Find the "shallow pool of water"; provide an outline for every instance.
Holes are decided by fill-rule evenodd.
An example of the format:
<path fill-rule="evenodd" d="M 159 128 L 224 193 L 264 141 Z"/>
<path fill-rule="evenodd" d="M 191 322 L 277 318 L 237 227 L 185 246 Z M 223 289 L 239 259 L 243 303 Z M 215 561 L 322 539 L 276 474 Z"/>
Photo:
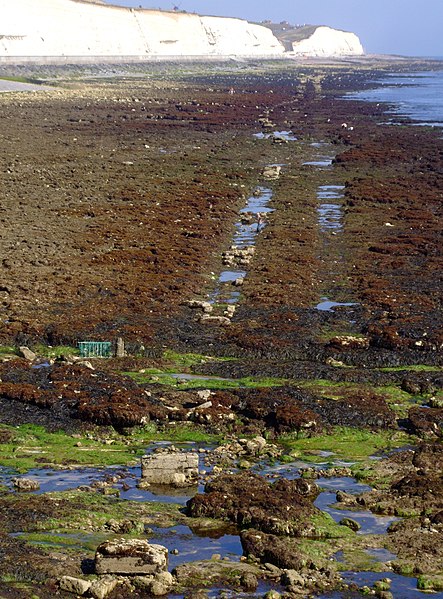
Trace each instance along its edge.
<path fill-rule="evenodd" d="M 336 503 L 336 491 L 324 491 L 319 495 L 315 501 L 315 506 L 327 513 L 337 522 L 341 521 L 344 518 L 349 518 L 357 522 L 361 527 L 357 534 L 384 534 L 391 523 L 399 518 L 376 515 L 367 510 L 338 509 L 332 506 Z M 346 486 L 343 490 L 350 492 Z"/>
<path fill-rule="evenodd" d="M 231 590 L 221 587 L 222 588 L 214 587 L 216 588 L 205 589 L 205 596 L 209 599 L 219 599 L 223 596 L 223 599 L 242 599 L 263 598 L 266 592 L 277 589 L 280 593 L 282 589 L 277 585 L 262 581 L 259 582 L 256 592 L 244 592 L 237 590 Z M 168 599 L 184 599 L 184 594 L 169 594 Z"/>
<path fill-rule="evenodd" d="M 330 300 L 327 298 L 323 298 L 321 302 L 316 305 L 315 308 L 320 311 L 333 311 L 337 307 L 350 307 L 357 306 L 359 303 L 349 302 L 338 302 Z"/>
<path fill-rule="evenodd" d="M 399 575 L 393 572 L 389 571 L 384 573 L 364 572 L 346 572 L 342 573 L 343 578 L 349 582 L 353 582 L 361 586 L 373 586 L 374 583 L 384 578 L 388 578 L 392 580 L 391 591 L 395 599 L 412 599 L 425 596 L 430 594 L 424 593 L 417 589 L 417 579 Z M 437 592 L 430 595 L 435 599 L 443 599 L 443 592 Z"/>
<path fill-rule="evenodd" d="M 332 166 L 332 159 L 327 156 L 320 156 L 314 160 L 303 162 L 303 166 L 313 166 L 321 168 L 330 167 Z"/>
<path fill-rule="evenodd" d="M 253 137 L 260 139 L 278 138 L 282 139 L 286 141 L 296 141 L 297 137 L 290 131 L 273 131 L 267 133 L 261 132 L 253 134 Z"/>
<path fill-rule="evenodd" d="M 272 198 L 272 190 L 261 185 L 248 199 L 245 207 L 241 209 L 240 214 L 244 214 L 248 213 L 254 216 L 253 222 L 249 223 L 245 223 L 240 220 L 235 225 L 235 229 L 232 241 L 232 246 L 241 249 L 255 246 L 257 235 L 266 227 L 266 220 L 261 222 L 255 216 L 261 214 L 268 214 L 274 210 L 268 206 L 269 202 Z M 231 268 L 222 271 L 219 276 L 216 288 L 209 298 L 210 303 L 214 303 L 218 301 L 229 304 L 234 304 L 238 301 L 240 294 L 239 290 L 224 289 L 222 290 L 221 286 L 234 282 L 236 279 L 243 278 L 247 275 L 247 271 L 239 268 Z"/>
<path fill-rule="evenodd" d="M 220 274 L 219 278 L 219 282 L 222 283 L 231 282 L 243 277 L 246 275 L 246 271 L 242 270 L 225 270 Z"/>
<path fill-rule="evenodd" d="M 169 570 L 186 562 L 211 559 L 214 554 L 218 554 L 223 558 L 228 557 L 233 561 L 239 561 L 243 552 L 239 536 L 236 534 L 225 533 L 222 531 L 193 531 L 188 526 L 182 525 L 179 525 L 168 528 L 151 527 L 153 534 L 149 536 L 150 542 L 156 543 L 160 543 L 168 548 L 169 552 Z"/>

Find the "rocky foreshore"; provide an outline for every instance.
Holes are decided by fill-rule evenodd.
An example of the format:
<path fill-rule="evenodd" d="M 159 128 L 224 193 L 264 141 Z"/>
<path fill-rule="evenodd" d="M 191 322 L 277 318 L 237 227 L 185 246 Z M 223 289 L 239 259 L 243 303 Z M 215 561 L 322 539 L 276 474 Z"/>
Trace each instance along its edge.
<path fill-rule="evenodd" d="M 391 69 L 432 68 L 431 64 L 391 62 L 355 66 L 346 64 L 186 65 L 74 69 L 39 67 L 19 74 L 54 87 L 37 92 L 0 95 L 2 188 L 0 399 L 0 551 L 0 594 L 7 599 L 85 596 L 110 599 L 169 595 L 198 599 L 216 592 L 275 598 L 359 590 L 386 599 L 396 595 L 396 582 L 408 575 L 420 589 L 442 592 L 441 446 L 443 415 L 441 344 L 440 232 L 443 142 L 433 128 L 385 124 L 385 106 L 342 99 L 343 93 L 369 86 L 375 77 Z M 106 359 L 79 354 L 78 342 L 105 342 Z M 353 582 L 342 571 L 381 573 L 377 582 Z"/>

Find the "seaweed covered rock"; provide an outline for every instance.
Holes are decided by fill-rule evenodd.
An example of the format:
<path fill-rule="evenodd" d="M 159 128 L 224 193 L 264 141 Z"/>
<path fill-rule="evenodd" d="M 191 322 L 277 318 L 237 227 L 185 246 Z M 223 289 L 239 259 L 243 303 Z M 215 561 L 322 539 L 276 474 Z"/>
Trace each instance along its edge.
<path fill-rule="evenodd" d="M 151 420 L 166 419 L 167 412 L 163 405 L 150 396 L 131 379 L 115 373 L 110 373 L 98 370 L 93 371 L 81 364 L 68 365 L 56 363 L 47 367 L 35 369 L 23 360 L 17 360 L 10 364 L 0 366 L 0 396 L 4 398 L 68 413 L 70 417 L 97 424 L 113 426 L 117 429 L 143 424 Z"/>
<path fill-rule="evenodd" d="M 301 431 L 318 432 L 328 425 L 337 426 L 350 426 L 376 429 L 396 426 L 396 415 L 390 408 L 383 396 L 369 389 L 361 389 L 357 390 L 350 388 L 341 390 L 343 397 L 334 397 L 334 402 L 329 399 L 326 392 L 322 395 L 318 395 L 310 391 L 285 386 L 280 388 L 266 389 L 250 389 L 237 391 L 238 403 L 237 411 L 239 415 L 252 421 L 257 421 L 279 432 L 297 432 Z"/>
<path fill-rule="evenodd" d="M 187 513 L 193 517 L 207 517 L 228 520 L 243 528 L 255 528 L 262 531 L 278 535 L 300 536 L 307 535 L 312 527 L 309 523 L 309 516 L 320 511 L 312 503 L 320 491 L 316 485 L 303 479 L 291 480 L 281 479 L 271 485 L 263 477 L 249 472 L 222 475 L 206 485 L 204 494 L 199 494 L 187 502 Z"/>
<path fill-rule="evenodd" d="M 286 588 L 289 593 L 301 594 L 306 597 L 307 591 L 318 591 L 333 588 L 338 584 L 339 576 L 334 569 L 330 568 L 328 563 L 321 559 L 311 558 L 304 555 L 298 545 L 299 539 L 280 537 L 257 530 L 249 529 L 241 532 L 241 539 L 243 550 L 245 555 L 259 559 L 262 563 L 271 564 L 278 568 L 284 569 L 280 581 Z"/>
<path fill-rule="evenodd" d="M 270 563 L 280 568 L 294 569 L 299 570 L 311 563 L 303 554 L 288 546 L 288 542 L 286 538 L 282 538 L 275 535 L 267 534 L 261 531 L 254 529 L 248 529 L 242 531 L 240 535 L 243 551 L 246 556 L 253 556 L 264 563 Z"/>
<path fill-rule="evenodd" d="M 443 408 L 426 408 L 414 407 L 409 410 L 408 416 L 411 428 L 413 433 L 425 438 L 426 437 L 441 437 L 443 434 Z"/>
<path fill-rule="evenodd" d="M 443 447 L 440 442 L 434 443 L 425 443 L 413 450 L 407 450 L 396 453 L 378 463 L 375 467 L 376 474 L 382 480 L 389 476 L 391 480 L 389 488 L 374 490 L 362 494 L 357 497 L 358 503 L 378 513 L 401 515 L 425 515 L 431 518 L 443 509 Z"/>

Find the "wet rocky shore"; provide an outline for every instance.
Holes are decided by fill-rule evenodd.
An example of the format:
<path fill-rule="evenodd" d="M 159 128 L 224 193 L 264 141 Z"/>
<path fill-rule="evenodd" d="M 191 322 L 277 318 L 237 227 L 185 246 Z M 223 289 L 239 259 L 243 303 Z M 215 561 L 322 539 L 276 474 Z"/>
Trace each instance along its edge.
<path fill-rule="evenodd" d="M 354 597 L 364 593 L 384 598 L 417 596 L 420 590 L 443 596 L 442 444 L 443 392 L 441 313 L 441 211 L 443 188 L 443 139 L 436 127 L 416 127 L 404 117 L 389 121 L 385 106 L 343 98 L 345 93 L 368 87 L 383 73 L 438 67 L 432 63 L 381 62 L 356 64 L 338 63 L 200 64 L 52 69 L 48 67 L 20 69 L 21 80 L 44 86 L 38 91 L 0 94 L 1 133 L 0 434 L 0 595 L 6 599 L 37 597 L 262 597 Z M 79 356 L 78 342 L 110 342 L 110 357 Z"/>

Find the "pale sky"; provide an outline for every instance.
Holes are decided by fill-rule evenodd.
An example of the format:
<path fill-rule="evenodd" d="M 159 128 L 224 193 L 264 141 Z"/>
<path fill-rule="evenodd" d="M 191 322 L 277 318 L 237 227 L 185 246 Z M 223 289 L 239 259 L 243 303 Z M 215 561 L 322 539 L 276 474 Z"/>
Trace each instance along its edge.
<path fill-rule="evenodd" d="M 293 24 L 311 24 L 326 25 L 357 33 L 367 53 L 400 54 L 410 56 L 443 56 L 443 0 L 275 0 L 271 2 L 267 0 L 174 0 L 116 0 L 106 0 L 111 4 L 134 7 L 172 9 L 177 5 L 179 9 L 201 14 L 236 17 L 259 22 L 268 18 L 276 22 L 287 21 Z"/>

